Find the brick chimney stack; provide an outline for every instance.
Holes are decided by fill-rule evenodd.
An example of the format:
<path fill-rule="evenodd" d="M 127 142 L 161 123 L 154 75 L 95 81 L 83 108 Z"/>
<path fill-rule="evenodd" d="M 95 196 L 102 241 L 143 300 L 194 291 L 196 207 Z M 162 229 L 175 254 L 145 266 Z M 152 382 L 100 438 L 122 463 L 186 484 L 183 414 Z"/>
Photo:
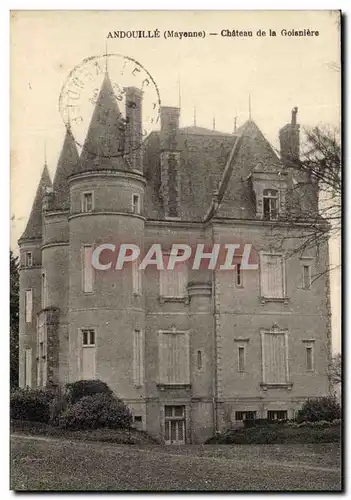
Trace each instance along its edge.
<path fill-rule="evenodd" d="M 160 157 L 161 167 L 161 180 L 160 195 L 163 204 L 164 216 L 167 219 L 180 219 L 180 161 L 179 138 L 179 123 L 180 109 L 175 107 L 161 107 L 160 113 L 161 117 L 160 147 L 161 149 Z"/>
<path fill-rule="evenodd" d="M 288 162 L 292 162 L 298 159 L 300 154 L 300 126 L 297 122 L 297 118 L 298 108 L 294 107 L 292 111 L 291 123 L 287 124 L 279 130 L 280 147 L 280 151 L 282 160 Z"/>
<path fill-rule="evenodd" d="M 125 87 L 126 95 L 126 125 L 125 148 L 126 159 L 129 160 L 132 169 L 142 171 L 142 152 L 141 148 L 142 142 L 142 92 L 140 89 L 133 87 Z"/>

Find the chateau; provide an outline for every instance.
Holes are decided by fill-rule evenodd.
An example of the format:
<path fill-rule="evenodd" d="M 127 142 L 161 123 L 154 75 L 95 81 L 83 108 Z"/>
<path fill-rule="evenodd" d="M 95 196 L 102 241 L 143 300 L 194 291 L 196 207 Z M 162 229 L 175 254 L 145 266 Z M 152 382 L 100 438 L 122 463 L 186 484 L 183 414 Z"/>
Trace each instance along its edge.
<path fill-rule="evenodd" d="M 80 156 L 71 129 L 68 125 L 53 183 L 45 165 L 26 228 L 20 240 L 20 387 L 35 387 L 94 378 L 104 380 L 132 411 L 135 425 L 168 443 L 198 443 L 246 418 L 290 419 L 306 398 L 325 395 L 329 393 L 330 319 L 328 272 L 315 281 L 314 276 L 323 272 L 328 264 L 328 249 L 321 246 L 294 253 L 297 241 L 304 232 L 310 215 L 318 212 L 318 195 L 314 181 L 286 166 L 299 153 L 300 141 L 296 107 L 292 113 L 291 121 L 280 129 L 280 155 L 274 151 L 256 124 L 250 119 L 231 135 L 195 126 L 179 128 L 180 108 L 160 107 L 160 131 L 152 131 L 142 143 L 142 92 L 134 87 L 126 88 L 126 111 L 124 120 L 113 95 L 112 83 L 106 72 Z M 237 263 L 233 271 L 210 270 L 206 265 L 195 271 L 184 264 L 176 270 L 158 270 L 152 265 L 142 272 L 133 264 L 115 272 L 99 271 L 91 265 L 92 248 L 101 243 L 132 243 L 146 249 L 157 241 L 167 252 L 173 243 L 205 244 L 205 248 L 236 241 L 251 243 L 258 256 L 258 270 L 245 270 Z M 128 154 L 120 154 L 128 143 L 134 146 Z"/>

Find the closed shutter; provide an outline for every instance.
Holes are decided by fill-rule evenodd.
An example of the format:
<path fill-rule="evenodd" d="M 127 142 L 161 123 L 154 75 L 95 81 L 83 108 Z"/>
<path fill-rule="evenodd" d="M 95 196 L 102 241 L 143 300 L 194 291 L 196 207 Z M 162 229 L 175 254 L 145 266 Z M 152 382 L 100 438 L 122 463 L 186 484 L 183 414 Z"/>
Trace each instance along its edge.
<path fill-rule="evenodd" d="M 26 323 L 30 323 L 32 322 L 32 318 L 33 298 L 33 293 L 31 288 L 30 290 L 26 290 L 25 295 L 25 317 Z"/>
<path fill-rule="evenodd" d="M 284 298 L 284 287 L 283 258 L 279 255 L 273 255 L 263 254 L 261 257 L 261 293 L 263 297 L 272 298 Z"/>
<path fill-rule="evenodd" d="M 263 343 L 264 382 L 270 384 L 287 383 L 286 373 L 287 375 L 286 364 L 287 363 L 286 356 L 285 334 L 268 333 L 264 333 L 263 338 Z"/>
<path fill-rule="evenodd" d="M 143 344 L 142 333 L 139 329 L 134 331 L 133 348 L 133 372 L 134 384 L 137 386 L 141 386 L 143 383 Z"/>
<path fill-rule="evenodd" d="M 189 384 L 189 354 L 188 335 L 184 333 L 161 332 L 159 339 L 159 370 L 160 382 L 164 384 Z"/>
<path fill-rule="evenodd" d="M 83 249 L 83 291 L 86 293 L 92 293 L 93 291 L 93 277 L 92 254 L 93 250 L 92 247 L 88 246 L 84 246 Z"/>
<path fill-rule="evenodd" d="M 26 350 L 25 348 L 25 387 L 27 387 L 31 388 L 32 386 L 32 350 L 31 348 L 27 348 Z"/>
<path fill-rule="evenodd" d="M 174 270 L 160 270 L 160 295 L 164 297 L 172 297 L 181 298 L 187 296 L 187 266 L 184 264 L 177 264 Z"/>
<path fill-rule="evenodd" d="M 83 347 L 82 350 L 82 379 L 88 380 L 91 379 L 95 379 L 96 377 L 96 371 L 95 360 L 96 348 L 94 347 Z"/>

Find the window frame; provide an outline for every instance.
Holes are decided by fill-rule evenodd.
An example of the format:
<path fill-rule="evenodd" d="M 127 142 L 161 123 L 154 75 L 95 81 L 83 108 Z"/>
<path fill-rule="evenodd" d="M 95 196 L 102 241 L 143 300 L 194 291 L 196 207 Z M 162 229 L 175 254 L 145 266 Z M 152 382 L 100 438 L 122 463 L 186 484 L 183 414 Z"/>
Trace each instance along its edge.
<path fill-rule="evenodd" d="M 260 385 L 265 389 L 269 387 L 269 388 L 280 387 L 287 387 L 291 388 L 292 384 L 290 380 L 289 358 L 288 335 L 289 333 L 287 329 L 272 328 L 270 329 L 261 329 L 260 333 L 261 335 L 261 361 L 262 381 Z M 265 342 L 264 342 L 266 334 L 271 335 L 284 335 L 284 344 L 285 366 L 285 381 L 275 382 L 267 381 L 265 366 L 266 362 L 265 353 Z"/>
<path fill-rule="evenodd" d="M 143 278 L 143 274 L 142 270 L 139 269 L 140 261 L 138 258 L 137 260 L 133 261 L 132 264 L 132 291 L 133 295 L 137 296 L 141 296 L 142 294 Z"/>
<path fill-rule="evenodd" d="M 27 324 L 31 324 L 33 321 L 33 288 L 29 288 L 25 290 L 25 323 Z M 30 296 L 31 298 L 30 302 L 31 306 L 29 310 L 28 303 L 28 292 L 30 292 Z"/>
<path fill-rule="evenodd" d="M 277 189 L 270 188 L 266 188 L 263 190 L 262 197 L 262 214 L 263 220 L 271 221 L 276 220 L 279 218 L 279 190 Z M 272 210 L 271 201 L 275 199 L 276 205 L 275 209 L 276 213 L 275 217 L 272 217 Z M 266 217 L 265 210 L 265 200 L 268 200 L 268 204 L 269 208 L 268 217 Z M 269 195 L 264 193 L 267 191 L 273 191 L 277 193 L 275 197 L 275 195 Z"/>
<path fill-rule="evenodd" d="M 255 410 L 236 410 L 235 413 L 235 421 L 254 420 L 257 418 L 257 411 Z M 247 416 L 247 414 L 252 414 L 254 415 L 252 419 L 248 419 Z M 240 419 L 239 416 L 243 416 L 245 418 Z"/>
<path fill-rule="evenodd" d="M 241 344 L 237 345 L 237 371 L 241 373 L 244 373 L 246 370 L 246 347 L 244 344 Z M 242 361 L 240 357 L 240 352 L 244 353 L 243 354 L 243 356 Z M 241 360 L 242 362 L 242 367 L 241 364 Z"/>
<path fill-rule="evenodd" d="M 190 355 L 190 341 L 189 330 L 179 330 L 175 328 L 171 330 L 159 330 L 158 333 L 158 386 L 189 386 L 191 382 L 191 378 Z M 164 344 L 163 343 L 163 335 L 184 335 L 187 355 L 186 356 L 187 360 L 185 377 L 184 375 L 182 381 L 171 382 L 163 377 L 162 368 L 162 353 Z"/>
<path fill-rule="evenodd" d="M 285 254 L 265 251 L 261 251 L 259 254 L 260 258 L 259 259 L 259 266 L 260 288 L 260 296 L 262 301 L 279 302 L 284 302 L 288 300 L 287 291 L 287 280 L 286 263 Z M 267 295 L 264 294 L 263 285 L 263 270 L 264 272 L 263 260 L 265 256 L 272 257 L 279 257 L 281 266 L 281 276 L 282 286 L 281 295 L 276 297 Z"/>
<path fill-rule="evenodd" d="M 132 213 L 138 215 L 140 215 L 141 211 L 141 198 L 139 193 L 133 193 L 132 196 Z M 136 198 L 137 201 L 135 202 L 134 198 Z"/>
<path fill-rule="evenodd" d="M 160 302 L 183 302 L 188 303 L 189 297 L 187 286 L 189 282 L 189 271 L 188 267 L 187 262 L 181 262 L 176 264 L 175 268 L 173 270 L 163 269 L 159 269 L 159 292 Z M 184 277 L 185 286 L 184 289 L 183 294 L 179 295 L 164 293 L 166 287 L 162 278 L 166 276 L 166 273 L 173 273 L 174 276 L 178 276 L 176 274 L 179 270 L 177 272 L 177 266 L 181 266 Z M 168 253 L 164 253 L 164 255 L 169 257 L 171 255 L 169 251 Z"/>
<path fill-rule="evenodd" d="M 33 252 L 31 251 L 26 251 L 25 254 L 25 267 L 29 267 L 29 268 L 33 267 Z M 30 255 L 30 259 L 28 258 Z"/>
<path fill-rule="evenodd" d="M 243 288 L 244 286 L 243 275 L 243 271 L 240 263 L 237 263 L 235 266 L 235 271 L 234 269 L 235 277 L 234 279 L 235 283 L 235 287 L 238 288 Z"/>
<path fill-rule="evenodd" d="M 315 372 L 315 340 L 313 339 L 308 339 L 302 341 L 304 345 L 305 368 L 306 373 L 307 372 Z M 311 356 L 311 368 L 308 367 L 308 363 L 307 352 L 310 348 Z"/>
<path fill-rule="evenodd" d="M 95 348 L 96 346 L 96 329 L 93 327 L 82 327 L 84 328 L 80 328 L 81 342 L 81 347 L 84 348 Z M 88 335 L 87 338 L 88 342 L 86 344 L 84 341 L 84 335 L 85 331 Z M 91 333 L 93 333 L 93 338 L 94 342 L 91 342 Z"/>
<path fill-rule="evenodd" d="M 142 387 L 144 383 L 144 338 L 143 331 L 139 328 L 135 328 L 133 331 L 133 383 L 135 387 Z M 136 351 L 139 343 L 139 352 Z M 139 341 L 137 341 L 137 332 L 139 337 Z M 139 366 L 136 365 L 139 361 Z"/>
<path fill-rule="evenodd" d="M 81 193 L 81 212 L 84 213 L 92 213 L 94 210 L 95 206 L 94 191 L 85 191 Z M 87 195 L 91 195 L 91 210 L 86 210 L 85 207 L 85 203 L 86 197 Z"/>
<path fill-rule="evenodd" d="M 86 283 L 86 275 L 85 277 L 86 268 L 85 255 L 86 257 L 85 249 L 89 248 L 93 254 L 94 249 L 93 245 L 89 244 L 83 244 L 81 250 L 81 277 L 82 283 L 81 288 L 83 293 L 87 295 L 90 295 L 95 293 L 95 289 L 94 291 L 95 285 L 95 269 L 91 262 L 91 290 L 87 290 Z"/>

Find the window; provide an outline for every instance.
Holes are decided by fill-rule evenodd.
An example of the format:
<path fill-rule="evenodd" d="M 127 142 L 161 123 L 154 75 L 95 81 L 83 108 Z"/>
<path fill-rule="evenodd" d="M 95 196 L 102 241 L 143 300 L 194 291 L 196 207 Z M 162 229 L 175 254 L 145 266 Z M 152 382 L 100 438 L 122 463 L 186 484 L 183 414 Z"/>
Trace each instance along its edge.
<path fill-rule="evenodd" d="M 309 265 L 304 264 L 303 267 L 303 288 L 306 290 L 310 289 L 311 285 L 311 266 Z"/>
<path fill-rule="evenodd" d="M 96 363 L 95 359 L 96 355 L 96 347 L 95 342 L 96 342 L 94 329 L 81 329 L 82 347 L 81 370 L 81 376 L 83 380 L 88 380 L 96 378 Z"/>
<path fill-rule="evenodd" d="M 203 366 L 202 357 L 202 352 L 203 351 L 199 350 L 197 352 L 197 368 L 198 370 L 202 370 Z"/>
<path fill-rule="evenodd" d="M 84 246 L 83 249 L 83 291 L 86 293 L 93 293 L 94 270 L 92 263 L 92 256 L 93 248 L 90 246 Z"/>
<path fill-rule="evenodd" d="M 241 372 L 245 371 L 245 347 L 243 346 L 239 346 L 238 349 L 238 371 Z"/>
<path fill-rule="evenodd" d="M 262 367 L 263 383 L 275 385 L 284 384 L 288 384 L 287 346 L 287 332 L 277 331 L 270 332 L 268 331 L 261 331 L 262 347 Z"/>
<path fill-rule="evenodd" d="M 27 348 L 26 350 L 25 348 L 25 371 L 24 369 L 25 377 L 25 384 L 24 382 L 25 387 L 31 388 L 32 386 L 32 350 L 31 348 Z"/>
<path fill-rule="evenodd" d="M 268 411 L 267 412 L 267 419 L 270 420 L 287 420 L 288 416 L 287 415 L 287 411 L 285 410 L 270 410 Z"/>
<path fill-rule="evenodd" d="M 43 271 L 41 277 L 41 293 L 42 309 L 45 309 L 47 306 L 47 276 L 45 271 Z"/>
<path fill-rule="evenodd" d="M 187 289 L 188 273 L 187 265 L 184 263 L 179 263 L 175 265 L 174 270 L 160 270 L 160 293 L 161 297 L 183 298 L 188 295 Z"/>
<path fill-rule="evenodd" d="M 142 422 L 142 416 L 134 416 L 134 422 Z"/>
<path fill-rule="evenodd" d="M 236 411 L 235 414 L 235 420 L 239 421 L 246 420 L 252 420 L 256 418 L 256 411 Z"/>
<path fill-rule="evenodd" d="M 243 278 L 242 273 L 241 264 L 236 264 L 235 273 L 235 283 L 237 287 L 242 287 L 243 285 Z"/>
<path fill-rule="evenodd" d="M 172 385 L 185 385 L 190 383 L 189 362 L 189 345 L 188 332 L 181 332 L 173 330 L 159 332 L 159 379 L 161 384 Z"/>
<path fill-rule="evenodd" d="M 278 190 L 266 189 L 263 192 L 263 218 L 266 220 L 272 220 L 277 219 L 278 213 Z"/>
<path fill-rule="evenodd" d="M 82 339 L 83 347 L 91 346 L 95 346 L 95 330 L 93 329 L 82 329 Z"/>
<path fill-rule="evenodd" d="M 31 323 L 32 321 L 33 298 L 33 293 L 32 289 L 30 289 L 25 291 L 25 319 L 26 323 Z"/>
<path fill-rule="evenodd" d="M 32 252 L 26 252 L 25 257 L 25 266 L 28 267 L 32 267 L 33 264 L 32 259 Z"/>
<path fill-rule="evenodd" d="M 305 347 L 306 353 L 306 370 L 309 371 L 313 371 L 314 369 L 314 359 L 313 346 L 311 345 L 309 345 Z"/>
<path fill-rule="evenodd" d="M 132 262 L 132 277 L 133 289 L 133 293 L 139 295 L 142 293 L 142 272 L 139 268 L 139 261 L 137 260 Z"/>
<path fill-rule="evenodd" d="M 261 289 L 261 296 L 267 299 L 281 299 L 285 297 L 285 262 L 282 255 L 264 253 L 261 254 L 260 265 Z"/>
<path fill-rule="evenodd" d="M 92 212 L 93 210 L 93 193 L 91 192 L 84 192 L 86 193 L 82 193 L 82 212 Z"/>
<path fill-rule="evenodd" d="M 133 373 L 134 385 L 138 387 L 143 385 L 143 341 L 142 332 L 139 330 L 134 330 L 133 347 Z"/>
<path fill-rule="evenodd" d="M 165 406 L 165 418 L 164 422 L 165 426 L 165 444 L 185 444 L 185 406 Z"/>
<path fill-rule="evenodd" d="M 133 194 L 132 199 L 132 212 L 136 214 L 140 214 L 140 196 L 137 194 Z"/>

